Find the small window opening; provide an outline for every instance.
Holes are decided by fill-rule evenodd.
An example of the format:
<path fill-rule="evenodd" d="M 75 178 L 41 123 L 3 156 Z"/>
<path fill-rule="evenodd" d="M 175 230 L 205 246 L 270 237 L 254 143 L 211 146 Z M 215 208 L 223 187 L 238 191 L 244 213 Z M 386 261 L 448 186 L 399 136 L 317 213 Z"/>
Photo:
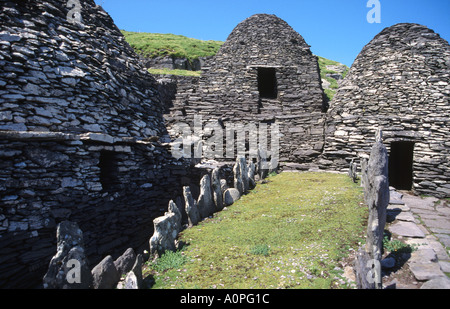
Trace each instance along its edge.
<path fill-rule="evenodd" d="M 277 98 L 277 85 L 276 72 L 275 68 L 258 68 L 258 91 L 259 89 L 260 98 L 274 99 Z"/>
<path fill-rule="evenodd" d="M 413 182 L 413 160 L 414 142 L 392 142 L 390 151 L 389 160 L 389 182 L 391 186 L 399 190 L 411 190 Z"/>
<path fill-rule="evenodd" d="M 100 176 L 100 182 L 104 191 L 110 191 L 114 184 L 115 184 L 118 177 L 118 170 L 116 157 L 114 152 L 110 151 L 101 151 L 99 160 Z"/>

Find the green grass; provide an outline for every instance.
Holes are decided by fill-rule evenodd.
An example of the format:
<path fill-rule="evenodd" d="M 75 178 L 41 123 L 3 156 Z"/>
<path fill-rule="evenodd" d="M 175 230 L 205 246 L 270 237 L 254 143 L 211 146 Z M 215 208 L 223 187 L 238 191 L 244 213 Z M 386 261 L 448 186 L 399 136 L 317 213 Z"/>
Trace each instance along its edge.
<path fill-rule="evenodd" d="M 200 57 L 212 56 L 216 54 L 223 42 L 217 41 L 205 41 L 186 37 L 181 35 L 167 34 L 130 32 L 122 30 L 122 33 L 129 44 L 139 55 L 150 58 L 161 56 L 170 56 L 176 58 L 185 58 L 191 61 Z"/>
<path fill-rule="evenodd" d="M 201 71 L 193 71 L 187 70 L 173 69 L 175 70 L 167 69 L 148 69 L 148 72 L 152 74 L 166 75 L 170 75 L 189 76 L 194 76 L 198 77 L 201 76 Z"/>
<path fill-rule="evenodd" d="M 325 173 L 283 173 L 269 178 L 269 183 L 259 185 L 250 193 L 231 206 L 196 226 L 181 232 L 179 239 L 185 245 L 182 252 L 187 262 L 177 268 L 161 271 L 149 268 L 143 273 L 153 277 L 154 283 L 152 288 L 226 288 L 230 289 L 267 288 L 338 288 L 337 281 L 343 271 L 336 268 L 341 260 L 347 256 L 350 248 L 356 249 L 365 232 L 367 209 L 362 203 L 362 189 L 345 175 Z"/>
<path fill-rule="evenodd" d="M 340 65 L 340 63 L 335 61 L 331 60 L 318 56 L 319 60 L 318 59 L 321 78 L 326 80 L 331 83 L 330 84 L 330 89 L 325 89 L 324 91 L 330 101 L 332 100 L 338 87 L 338 81 L 330 77 L 327 77 L 326 74 L 335 73 L 337 72 L 330 70 L 326 68 L 326 66 L 331 65 Z M 347 68 L 345 72 L 343 73 L 343 77 L 344 79 L 349 70 L 349 68 Z"/>

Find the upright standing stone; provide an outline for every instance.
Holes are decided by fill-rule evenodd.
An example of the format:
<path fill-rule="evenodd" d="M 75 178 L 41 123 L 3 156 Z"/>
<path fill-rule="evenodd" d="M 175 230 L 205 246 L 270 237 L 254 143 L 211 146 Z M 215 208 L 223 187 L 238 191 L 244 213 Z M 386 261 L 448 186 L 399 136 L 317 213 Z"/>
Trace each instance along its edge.
<path fill-rule="evenodd" d="M 251 190 L 255 188 L 256 187 L 255 174 L 255 165 L 251 160 L 248 166 L 247 165 L 248 173 L 248 179 L 249 189 Z"/>
<path fill-rule="evenodd" d="M 257 161 L 258 167 L 258 175 L 260 180 L 264 179 L 268 176 L 269 170 L 269 165 L 267 159 L 267 152 L 264 148 L 260 147 L 258 149 L 258 163 Z"/>
<path fill-rule="evenodd" d="M 220 173 L 220 169 L 219 168 L 215 168 L 212 172 L 212 177 L 211 181 L 213 197 L 216 208 L 216 211 L 220 211 L 224 208 L 223 201 L 223 195 L 221 185 Z"/>
<path fill-rule="evenodd" d="M 67 221 L 62 221 L 57 228 L 57 254 L 50 260 L 49 268 L 43 279 L 43 286 L 47 289 L 86 289 L 91 287 L 92 283 L 92 278 L 86 255 L 84 249 L 83 234 L 76 223 Z"/>
<path fill-rule="evenodd" d="M 192 196 L 192 194 L 189 186 L 185 186 L 184 188 L 183 186 L 183 194 L 185 201 L 185 207 L 186 213 L 188 217 L 188 222 L 190 227 L 197 225 L 200 220 L 201 220 L 196 201 L 195 200 Z"/>
<path fill-rule="evenodd" d="M 131 270 L 134 264 L 136 259 L 136 255 L 133 249 L 132 248 L 128 248 L 121 256 L 114 261 L 114 264 L 116 268 L 120 275 L 121 275 L 125 274 Z"/>
<path fill-rule="evenodd" d="M 170 214 L 163 216 L 157 218 L 153 220 L 154 226 L 154 233 L 149 242 L 150 248 L 150 256 L 154 258 L 159 257 L 167 250 L 175 251 L 176 248 L 175 243 L 176 236 L 176 232 L 174 228 L 174 219 L 175 215 L 171 212 Z"/>
<path fill-rule="evenodd" d="M 174 229 L 177 233 L 177 234 L 181 231 L 182 219 L 182 215 L 178 208 L 177 204 L 172 200 L 170 200 L 168 206 L 168 213 L 170 213 L 174 214 L 173 220 L 174 224 Z"/>
<path fill-rule="evenodd" d="M 207 175 L 203 176 L 200 182 L 200 193 L 197 204 L 199 212 L 201 217 L 204 218 L 211 216 L 214 212 L 215 208 L 211 187 L 211 182 L 210 177 L 207 173 Z"/>
<path fill-rule="evenodd" d="M 387 207 L 389 203 L 389 197 L 390 193 L 389 189 L 388 172 L 388 157 L 386 148 L 382 142 L 382 133 L 378 130 L 376 141 L 371 151 L 367 167 L 367 177 L 364 189 L 365 191 L 365 200 L 369 209 L 369 215 L 367 231 L 367 237 L 365 251 L 368 257 L 365 255 L 365 260 L 369 260 L 374 265 L 379 265 L 381 263 L 384 229 L 386 223 Z M 381 288 L 381 281 L 375 283 L 375 288 Z M 359 277 L 365 276 L 360 274 Z M 365 263 L 359 262 L 361 265 Z M 376 274 L 379 278 L 380 274 Z"/>
<path fill-rule="evenodd" d="M 240 165 L 238 160 L 237 159 L 233 167 L 233 174 L 234 178 L 233 183 L 234 181 L 234 188 L 238 190 L 241 195 L 243 194 L 244 190 L 244 185 L 242 180 L 241 171 Z"/>
<path fill-rule="evenodd" d="M 121 275 L 115 266 L 113 258 L 109 255 L 104 258 L 101 262 L 92 269 L 93 283 L 93 289 L 114 289 L 117 285 L 120 279 Z"/>
<path fill-rule="evenodd" d="M 246 156 L 238 156 L 237 161 L 239 161 L 239 166 L 241 170 L 241 174 L 243 185 L 244 192 L 242 193 L 246 193 L 249 189 L 249 183 L 248 172 L 247 163 L 245 157 Z"/>
<path fill-rule="evenodd" d="M 168 212 L 165 213 L 165 215 L 154 219 L 154 233 L 149 242 L 150 248 L 150 257 L 160 257 L 166 250 L 175 251 L 176 249 L 175 241 L 181 228 L 181 214 L 178 209 L 175 203 L 171 200 L 168 206 Z"/>

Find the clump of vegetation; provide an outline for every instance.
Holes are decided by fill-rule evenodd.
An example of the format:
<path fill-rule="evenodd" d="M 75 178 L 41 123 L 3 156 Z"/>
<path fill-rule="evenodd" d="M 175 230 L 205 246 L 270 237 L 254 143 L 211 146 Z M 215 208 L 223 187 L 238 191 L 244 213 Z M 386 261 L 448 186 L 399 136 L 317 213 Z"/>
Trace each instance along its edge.
<path fill-rule="evenodd" d="M 403 242 L 397 239 L 395 239 L 391 240 L 389 236 L 385 235 L 383 239 L 383 247 L 385 251 L 389 252 L 394 255 L 398 254 L 407 253 L 411 253 L 417 250 L 417 245 L 410 245 Z"/>
<path fill-rule="evenodd" d="M 262 245 L 256 245 L 251 248 L 250 251 L 251 254 L 258 255 L 268 256 L 270 253 L 270 248 L 268 245 L 264 244 Z"/>
<path fill-rule="evenodd" d="M 155 263 L 151 264 L 150 268 L 158 272 L 163 272 L 172 269 L 178 269 L 184 265 L 187 261 L 187 259 L 185 255 L 180 251 L 173 252 L 171 251 L 166 251 L 162 256 L 155 261 Z"/>

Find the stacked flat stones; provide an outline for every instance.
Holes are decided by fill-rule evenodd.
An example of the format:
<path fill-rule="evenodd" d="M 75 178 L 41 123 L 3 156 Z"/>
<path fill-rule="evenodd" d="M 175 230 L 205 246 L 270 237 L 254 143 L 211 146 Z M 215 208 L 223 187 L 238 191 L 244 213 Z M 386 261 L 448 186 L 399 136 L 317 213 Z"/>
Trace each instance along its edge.
<path fill-rule="evenodd" d="M 193 115 L 201 115 L 204 121 L 217 121 L 225 126 L 229 123 L 276 123 L 280 125 L 281 136 L 280 141 L 280 161 L 304 163 L 308 163 L 320 154 L 324 143 L 324 103 L 317 57 L 312 54 L 304 39 L 284 21 L 274 15 L 258 14 L 250 17 L 237 25 L 216 55 L 210 62 L 210 67 L 202 67 L 202 75 L 194 86 L 184 92 L 179 90 L 167 119 L 169 128 L 172 123 L 192 121 Z M 269 68 L 275 69 L 276 73 L 278 96 L 274 99 L 261 98 L 258 89 L 258 68 Z"/>
<path fill-rule="evenodd" d="M 375 131 L 379 128 L 383 129 L 385 145 L 390 152 L 390 142 L 405 141 L 415 142 L 413 165 L 413 187 L 417 192 L 443 197 L 450 197 L 450 143 L 449 139 L 450 129 L 449 118 L 450 106 L 449 102 L 450 84 L 450 45 L 436 33 L 424 26 L 404 23 L 392 26 L 383 30 L 361 51 L 330 105 L 326 127 L 326 143 L 322 159 L 318 162 L 321 167 L 330 167 L 343 171 L 347 169 L 351 160 L 367 155 L 374 141 Z"/>
<path fill-rule="evenodd" d="M 182 185 L 189 185 L 188 168 L 180 161 L 172 159 L 169 146 L 157 142 L 166 132 L 156 81 L 140 64 L 139 59 L 106 12 L 92 0 L 80 0 L 81 22 L 73 22 L 68 18 L 69 12 L 68 1 L 39 0 L 35 1 L 3 1 L 0 10 L 0 248 L 2 255 L 0 270 L 0 287 L 34 287 L 40 284 L 55 250 L 55 230 L 58 223 L 66 220 L 77 223 L 84 234 L 85 253 L 91 263 L 95 263 L 108 254 L 121 254 L 129 245 L 136 248 L 147 243 L 149 235 L 153 233 L 153 219 L 163 214 L 171 197 L 182 196 Z"/>

